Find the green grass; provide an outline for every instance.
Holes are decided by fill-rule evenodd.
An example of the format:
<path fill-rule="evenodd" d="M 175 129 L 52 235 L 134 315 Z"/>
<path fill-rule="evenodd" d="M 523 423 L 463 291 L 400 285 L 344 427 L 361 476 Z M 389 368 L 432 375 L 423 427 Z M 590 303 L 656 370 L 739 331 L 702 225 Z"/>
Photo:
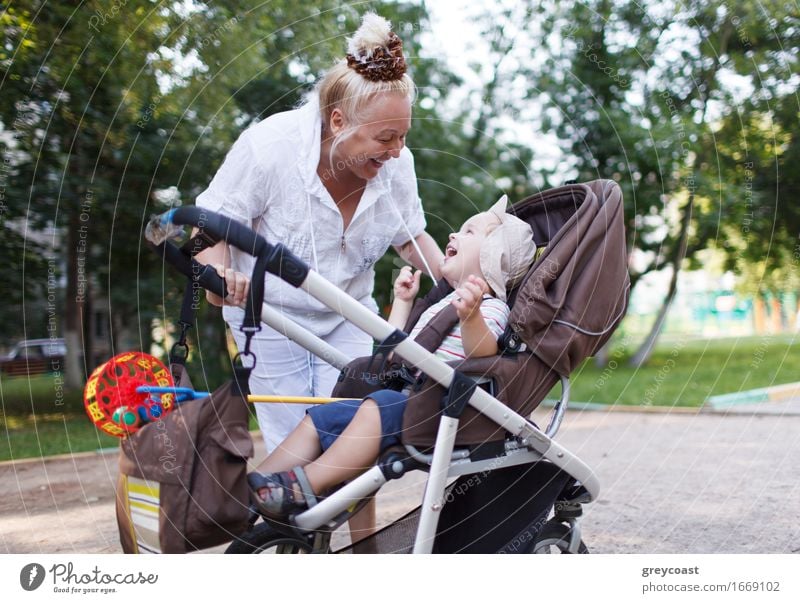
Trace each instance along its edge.
<path fill-rule="evenodd" d="M 67 413 L 71 414 L 83 412 L 83 393 L 79 390 L 70 391 L 64 388 L 62 375 L 53 374 L 41 374 L 43 375 L 8 377 L 4 375 L 0 377 L 0 401 L 2 405 L 3 414 L 10 416 L 33 414 Z"/>
<path fill-rule="evenodd" d="M 628 350 L 618 348 L 612 352 L 609 367 L 597 368 L 591 358 L 573 373 L 571 400 L 607 404 L 699 407 L 708 396 L 792 382 L 800 380 L 800 342 L 790 336 L 776 336 L 710 340 L 663 338 L 647 367 L 637 370 L 627 366 Z M 6 378 L 0 379 L 0 396 L 4 410 L 0 418 L 0 460 L 36 457 L 62 453 L 89 451 L 117 446 L 120 441 L 98 431 L 83 412 L 82 392 L 65 392 L 60 396 L 53 376 Z M 251 419 L 251 429 L 257 429 L 255 421 Z"/>
<path fill-rule="evenodd" d="M 23 417 L 0 417 L 0 461 L 38 457 L 60 454 L 93 451 L 105 448 L 113 448 L 119 445 L 120 439 L 104 434 L 94 426 L 86 415 L 60 414 L 51 414 Z M 255 418 L 251 415 L 250 430 L 259 429 Z"/>
<path fill-rule="evenodd" d="M 2 406 L 0 417 L 0 461 L 89 451 L 118 446 L 120 439 L 105 434 L 94 426 L 84 411 L 82 391 L 63 391 L 54 375 L 38 375 L 29 377 L 1 377 L 0 382 L 0 399 Z M 251 429 L 257 429 L 257 423 L 251 418 Z"/>
<path fill-rule="evenodd" d="M 627 366 L 628 350 L 618 349 L 612 352 L 608 367 L 598 369 L 591 358 L 571 376 L 572 387 L 571 400 L 607 404 L 700 407 L 708 396 L 800 381 L 800 340 L 790 336 L 773 336 L 706 340 L 693 340 L 686 338 L 663 338 L 646 367 L 637 369 Z"/>
<path fill-rule="evenodd" d="M 52 413 L 48 414 L 0 418 L 0 461 L 6 460 L 47 456 L 57 454 L 92 451 L 100 449 L 119 446 L 119 439 L 107 435 L 95 428 L 86 415 Z"/>

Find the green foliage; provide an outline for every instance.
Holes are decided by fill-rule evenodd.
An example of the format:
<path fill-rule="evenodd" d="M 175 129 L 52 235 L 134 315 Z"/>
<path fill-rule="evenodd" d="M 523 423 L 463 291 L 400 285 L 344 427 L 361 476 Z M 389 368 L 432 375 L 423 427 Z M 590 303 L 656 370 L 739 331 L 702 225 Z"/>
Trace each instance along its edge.
<path fill-rule="evenodd" d="M 59 334 L 69 322 L 76 331 L 86 319 L 74 302 L 82 277 L 96 302 L 109 304 L 114 348 L 150 347 L 153 321 L 174 322 L 182 289 L 178 278 L 142 245 L 142 227 L 150 215 L 177 203 L 191 203 L 209 182 L 235 138 L 251 123 L 295 105 L 323 70 L 344 53 L 345 39 L 370 7 L 391 20 L 401 36 L 419 92 L 408 142 L 414 154 L 429 231 L 440 244 L 470 215 L 487 207 L 504 191 L 515 201 L 541 187 L 556 186 L 567 172 L 580 180 L 611 176 L 624 187 L 630 250 L 639 250 L 649 263 L 633 276 L 680 261 L 681 215 L 692 210 L 686 233 L 688 259 L 710 244 L 727 253 L 729 268 L 751 273 L 754 289 L 776 289 L 795 278 L 800 214 L 796 208 L 799 113 L 790 74 L 797 73 L 799 19 L 792 5 L 780 2 L 643 3 L 624 0 L 591 0 L 578 4 L 528 1 L 468 9 L 487 48 L 475 70 L 482 84 L 472 89 L 424 44 L 430 25 L 424 4 L 408 2 L 342 5 L 331 0 L 156 4 L 149 0 L 129 0 L 122 8 L 95 0 L 75 5 L 23 0 L 5 7 L 0 16 L 4 39 L 0 49 L 0 223 L 4 230 L 0 248 L 10 268 L 0 290 L 5 304 L 0 321 L 6 339 L 41 332 L 48 278 L 59 280 Z M 225 374 L 227 356 L 219 311 L 205 308 L 194 337 L 203 349 L 202 369 L 212 382 Z M 387 305 L 397 259 L 390 253 L 377 266 L 376 294 L 381 305 Z M 557 135 L 568 155 L 561 166 L 548 165 L 540 151 L 540 135 Z M 35 246 L 19 227 L 54 230 L 58 235 Z M 750 177 L 742 166 L 753 162 L 752 197 L 742 198 Z M 744 82 L 755 92 L 743 100 L 735 82 Z"/>
<path fill-rule="evenodd" d="M 11 231 L 2 239 L 13 269 L 2 290 L 11 308 L 21 303 L 21 295 L 43 297 L 47 273 L 42 255 L 56 257 L 56 271 L 66 281 L 66 294 L 57 308 L 58 334 L 91 321 L 76 301 L 83 286 L 91 299 L 108 302 L 114 348 L 149 347 L 153 320 L 175 321 L 183 285 L 142 243 L 143 227 L 149 216 L 175 203 L 190 202 L 205 188 L 236 136 L 251 122 L 294 105 L 319 69 L 341 53 L 344 33 L 357 16 L 343 14 L 334 3 L 250 2 L 153 5 L 149 0 L 130 0 L 122 7 L 97 1 L 84 2 L 78 7 L 58 6 L 27 0 L 3 12 L 4 43 L 0 63 L 3 170 L 2 224 L 12 221 L 30 229 L 52 228 L 59 234 L 38 250 Z M 215 353 L 206 350 L 203 372 L 213 380 L 223 376 L 228 359 L 218 310 L 203 309 L 199 329 L 214 344 Z M 21 325 L 3 310 L 3 319 L 10 321 L 5 336 L 13 340 L 45 323 L 31 317 L 32 325 Z M 91 334 L 84 328 L 84 346 L 91 347 Z M 173 193 L 166 197 L 156 194 L 167 189 Z"/>
<path fill-rule="evenodd" d="M 732 143 L 731 131 L 718 131 L 719 114 L 735 122 L 748 115 L 748 103 L 742 105 L 737 86 L 758 90 L 768 86 L 779 88 L 797 60 L 798 35 L 796 11 L 781 3 L 768 4 L 715 2 L 650 3 L 598 0 L 579 4 L 559 3 L 542 25 L 553 49 L 537 80 L 551 107 L 558 112 L 551 124 L 575 159 L 579 178 L 612 177 L 624 187 L 630 248 L 650 253 L 653 260 L 645 270 L 663 267 L 680 241 L 678 214 L 688 208 L 692 213 L 686 258 L 718 240 L 721 226 L 741 218 L 741 191 L 729 185 L 735 173 L 720 162 L 721 150 Z M 772 21 L 796 25 L 774 30 Z M 695 203 L 686 203 L 693 193 Z"/>

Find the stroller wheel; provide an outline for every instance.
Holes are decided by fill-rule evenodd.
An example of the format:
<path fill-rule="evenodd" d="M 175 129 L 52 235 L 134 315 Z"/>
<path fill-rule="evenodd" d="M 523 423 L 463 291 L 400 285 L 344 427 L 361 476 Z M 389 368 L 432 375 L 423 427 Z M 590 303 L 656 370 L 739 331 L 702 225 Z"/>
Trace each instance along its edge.
<path fill-rule="evenodd" d="M 226 554 L 300 554 L 311 553 L 312 547 L 310 542 L 299 537 L 288 536 L 279 532 L 267 523 L 262 522 L 257 524 L 234 540 L 225 551 Z"/>
<path fill-rule="evenodd" d="M 572 535 L 572 531 L 571 527 L 560 522 L 551 520 L 543 528 L 536 538 L 533 549 L 533 553 L 540 554 L 570 554 L 569 548 Z M 582 540 L 578 544 L 578 554 L 587 554 L 590 552 Z"/>

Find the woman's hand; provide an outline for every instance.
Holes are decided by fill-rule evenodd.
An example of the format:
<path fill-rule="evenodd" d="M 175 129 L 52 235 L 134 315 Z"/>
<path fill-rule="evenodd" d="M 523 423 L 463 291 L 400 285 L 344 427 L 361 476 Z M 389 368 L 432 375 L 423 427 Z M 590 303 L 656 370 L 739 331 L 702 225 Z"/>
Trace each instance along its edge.
<path fill-rule="evenodd" d="M 477 311 L 481 304 L 484 294 L 489 291 L 488 285 L 482 278 L 470 275 L 460 288 L 455 289 L 456 297 L 450 302 L 456 309 L 459 319 L 463 322 L 467 321 L 472 317 L 481 315 Z"/>
<path fill-rule="evenodd" d="M 415 298 L 420 288 L 421 270 L 417 270 L 412 273 L 411 267 L 405 265 L 401 270 L 394 284 L 394 295 L 395 299 L 407 302 L 412 302 Z"/>
<path fill-rule="evenodd" d="M 223 264 L 214 264 L 213 266 L 219 276 L 224 279 L 226 288 L 228 295 L 224 300 L 218 295 L 208 292 L 206 296 L 209 303 L 217 306 L 228 305 L 239 306 L 245 303 L 249 289 L 250 279 L 243 273 L 237 272 L 230 268 L 225 268 Z"/>

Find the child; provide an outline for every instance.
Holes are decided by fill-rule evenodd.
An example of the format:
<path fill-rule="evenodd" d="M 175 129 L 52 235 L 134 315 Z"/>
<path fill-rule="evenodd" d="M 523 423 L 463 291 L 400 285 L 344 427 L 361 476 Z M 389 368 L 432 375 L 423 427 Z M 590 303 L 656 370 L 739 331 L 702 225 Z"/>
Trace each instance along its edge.
<path fill-rule="evenodd" d="M 275 518 L 284 518 L 316 504 L 316 495 L 355 477 L 373 465 L 382 451 L 393 445 L 399 444 L 403 413 L 407 400 L 406 394 L 391 390 L 376 391 L 365 399 L 324 404 L 311 408 L 298 426 L 264 462 L 259 468 L 270 473 L 251 473 L 248 478 L 258 508 L 265 515 Z M 460 322 L 447 336 L 434 354 L 441 359 L 454 360 L 495 355 L 498 351 L 497 340 L 505 328 L 509 314 L 505 291 L 522 278 L 533 261 L 536 248 L 529 225 L 506 212 L 507 197 L 503 196 L 491 209 L 468 219 L 457 233 L 451 234 L 440 269 L 442 275 L 455 290 L 423 313 L 409 335 L 413 338 L 447 303 L 455 306 Z M 419 288 L 420 270 L 414 273 L 406 266 L 394 283 L 395 298 L 388 322 L 401 330 L 404 326 Z"/>

